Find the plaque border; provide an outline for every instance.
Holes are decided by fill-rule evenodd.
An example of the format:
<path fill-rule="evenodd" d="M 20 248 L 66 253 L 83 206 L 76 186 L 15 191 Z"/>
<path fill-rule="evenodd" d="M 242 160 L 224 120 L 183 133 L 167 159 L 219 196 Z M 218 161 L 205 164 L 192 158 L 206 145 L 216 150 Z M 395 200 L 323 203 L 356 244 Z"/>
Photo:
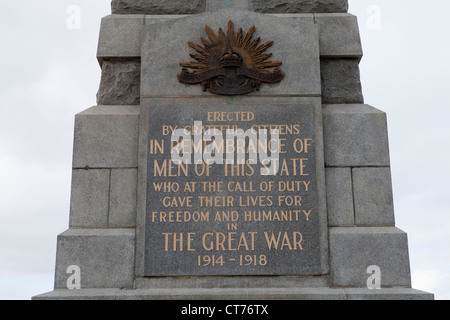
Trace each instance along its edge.
<path fill-rule="evenodd" d="M 152 106 L 168 106 L 184 108 L 190 105 L 211 106 L 217 107 L 236 106 L 247 106 L 256 107 L 259 105 L 273 105 L 274 108 L 282 108 L 287 105 L 313 105 L 315 114 L 315 130 L 316 148 L 315 152 L 316 166 L 316 198 L 319 221 L 320 265 L 321 272 L 308 275 L 303 274 L 298 276 L 305 276 L 303 277 L 325 275 L 329 275 L 329 262 L 328 229 L 326 195 L 325 172 L 322 115 L 322 105 L 321 98 L 315 97 L 239 97 L 238 99 L 226 97 L 218 97 L 213 99 L 191 98 L 142 98 L 141 105 L 139 135 L 138 174 L 137 218 L 136 225 L 136 250 L 135 269 L 136 277 L 146 277 L 145 272 L 145 235 L 147 208 L 147 165 L 149 113 Z M 233 277 L 249 277 L 245 275 L 240 276 L 230 276 Z M 214 277 L 212 276 L 195 276 L 198 277 Z"/>

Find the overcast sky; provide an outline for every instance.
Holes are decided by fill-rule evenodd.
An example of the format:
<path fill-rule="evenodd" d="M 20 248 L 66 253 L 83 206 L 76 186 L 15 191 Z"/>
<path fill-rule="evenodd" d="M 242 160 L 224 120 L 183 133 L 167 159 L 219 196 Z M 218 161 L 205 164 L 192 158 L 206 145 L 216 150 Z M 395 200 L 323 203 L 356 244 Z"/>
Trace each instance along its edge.
<path fill-rule="evenodd" d="M 28 299 L 32 296 L 53 290 L 57 235 L 68 229 L 74 120 L 74 115 L 96 104 L 95 96 L 100 82 L 100 68 L 95 58 L 101 17 L 110 14 L 110 0 L 55 0 L 25 1 L 0 0 L 1 7 L 0 16 L 0 105 L 2 113 L 0 122 L 0 299 Z M 397 226 L 408 233 L 413 287 L 435 293 L 437 299 L 450 299 L 450 252 L 449 247 L 450 225 L 449 211 L 450 207 L 450 44 L 448 40 L 450 3 L 446 0 L 427 2 L 412 0 L 350 0 L 350 12 L 358 16 L 365 58 L 361 61 L 361 76 L 366 103 L 387 113 Z M 80 24 L 71 19 L 73 13 L 71 4 L 80 9 Z"/>

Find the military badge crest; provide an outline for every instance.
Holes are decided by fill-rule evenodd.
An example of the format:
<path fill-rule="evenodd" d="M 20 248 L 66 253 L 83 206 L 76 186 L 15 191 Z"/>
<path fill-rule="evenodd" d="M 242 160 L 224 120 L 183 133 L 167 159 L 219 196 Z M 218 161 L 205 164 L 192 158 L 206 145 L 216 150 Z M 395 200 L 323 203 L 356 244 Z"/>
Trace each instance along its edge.
<path fill-rule="evenodd" d="M 201 84 L 205 92 L 209 91 L 215 94 L 224 95 L 240 95 L 247 94 L 260 89 L 261 83 L 279 83 L 285 76 L 284 72 L 279 68 L 283 62 L 268 60 L 273 54 L 264 52 L 273 45 L 273 40 L 260 45 L 261 38 L 252 39 L 256 29 L 253 25 L 245 35 L 241 27 L 235 34 L 233 22 L 229 21 L 226 33 L 220 28 L 217 36 L 210 27 L 206 26 L 207 39 L 201 37 L 202 45 L 192 42 L 188 42 L 189 47 L 193 48 L 198 53 L 189 55 L 196 61 L 188 62 L 181 62 L 182 70 L 178 75 L 179 81 L 186 84 Z"/>

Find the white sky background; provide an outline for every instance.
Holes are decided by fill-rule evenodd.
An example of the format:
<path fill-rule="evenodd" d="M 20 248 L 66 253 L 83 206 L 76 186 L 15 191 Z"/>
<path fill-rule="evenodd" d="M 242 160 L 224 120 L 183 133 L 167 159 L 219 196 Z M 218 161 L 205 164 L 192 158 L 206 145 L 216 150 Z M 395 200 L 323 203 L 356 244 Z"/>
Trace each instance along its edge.
<path fill-rule="evenodd" d="M 95 58 L 101 17 L 110 14 L 110 0 L 55 0 L 25 1 L 0 0 L 0 159 L 0 299 L 28 299 L 32 296 L 53 290 L 57 235 L 68 229 L 74 120 L 75 114 L 95 105 L 95 97 L 100 81 L 100 68 Z M 450 299 L 450 252 L 449 248 L 450 224 L 449 210 L 450 206 L 450 58 L 449 23 L 450 0 L 433 0 L 429 10 L 424 10 L 424 2 L 415 0 L 350 0 L 350 12 L 358 16 L 365 58 L 361 61 L 361 77 L 366 103 L 388 113 L 388 121 L 397 227 L 408 232 L 413 288 L 435 293 L 437 299 Z M 66 25 L 71 15 L 67 11 L 71 4 L 81 9 L 80 29 L 72 30 Z"/>

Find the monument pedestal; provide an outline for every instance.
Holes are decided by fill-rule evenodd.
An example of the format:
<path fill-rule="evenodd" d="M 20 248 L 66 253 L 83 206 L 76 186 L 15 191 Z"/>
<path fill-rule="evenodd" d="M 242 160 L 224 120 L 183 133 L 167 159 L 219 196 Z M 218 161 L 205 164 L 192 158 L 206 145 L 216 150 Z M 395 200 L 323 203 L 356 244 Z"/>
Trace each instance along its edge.
<path fill-rule="evenodd" d="M 98 105 L 76 115 L 72 191 L 69 229 L 58 237 L 54 291 L 32 299 L 229 299 L 233 300 L 368 299 L 433 299 L 433 295 L 412 289 L 407 235 L 395 227 L 388 142 L 386 114 L 364 103 L 359 78 L 359 63 L 362 53 L 356 17 L 347 13 L 347 1 L 276 1 L 266 4 L 258 0 L 240 2 L 202 1 L 178 1 L 175 7 L 167 2 L 113 1 L 114 14 L 103 19 L 99 40 L 98 59 L 102 68 L 102 81 L 98 95 Z M 188 146 L 172 152 L 176 146 Z"/>
<path fill-rule="evenodd" d="M 46 294 L 34 297 L 35 300 L 237 300 L 241 301 L 258 300 L 433 300 L 433 295 L 425 292 L 408 288 L 395 288 L 376 290 L 370 290 L 366 288 L 262 288 L 249 289 L 237 288 L 213 289 L 193 289 L 189 288 L 169 289 L 165 288 L 163 289 L 139 289 L 133 290 L 123 289 L 86 289 L 70 291 L 71 290 L 55 290 Z"/>

